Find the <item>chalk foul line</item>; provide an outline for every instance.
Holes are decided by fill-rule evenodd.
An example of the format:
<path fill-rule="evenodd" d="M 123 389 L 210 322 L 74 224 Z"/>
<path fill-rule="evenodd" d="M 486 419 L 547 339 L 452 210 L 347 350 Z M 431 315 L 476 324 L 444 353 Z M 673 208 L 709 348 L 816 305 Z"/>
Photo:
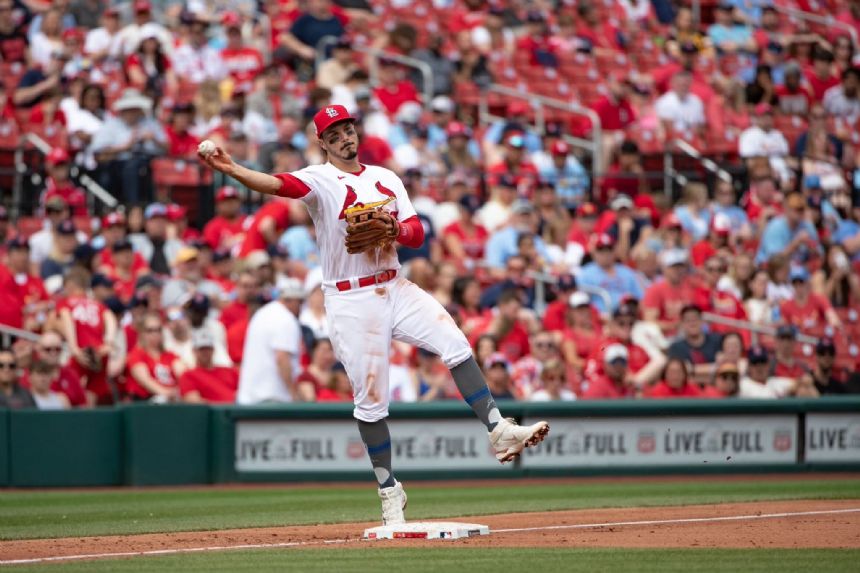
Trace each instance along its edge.
<path fill-rule="evenodd" d="M 288 548 L 319 546 L 352 543 L 360 539 L 335 539 L 307 541 L 196 547 L 122 552 L 85 554 L 5 560 L 0 560 L 0 566 L 67 561 L 149 556 L 155 556 L 219 551 Z M 860 508 L 848 508 L 842 509 L 741 515 L 712 517 L 684 518 L 578 524 L 555 525 L 521 528 L 491 529 L 491 534 L 574 529 L 593 529 L 609 527 L 662 525 L 772 519 L 821 515 L 830 515 L 860 513 Z"/>

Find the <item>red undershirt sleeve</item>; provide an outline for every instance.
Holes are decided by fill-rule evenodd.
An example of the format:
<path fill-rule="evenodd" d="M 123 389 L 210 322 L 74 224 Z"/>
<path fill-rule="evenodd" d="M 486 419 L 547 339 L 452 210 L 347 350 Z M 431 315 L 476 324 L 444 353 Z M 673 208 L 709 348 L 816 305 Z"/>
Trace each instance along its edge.
<path fill-rule="evenodd" d="M 274 174 L 274 177 L 278 178 L 281 182 L 281 187 L 277 194 L 278 196 L 296 199 L 299 199 L 306 196 L 311 191 L 310 187 L 298 178 L 288 173 Z"/>
<path fill-rule="evenodd" d="M 418 248 L 424 243 L 424 228 L 416 214 L 413 216 L 399 222 L 399 232 L 397 238 L 397 242 L 409 248 Z"/>

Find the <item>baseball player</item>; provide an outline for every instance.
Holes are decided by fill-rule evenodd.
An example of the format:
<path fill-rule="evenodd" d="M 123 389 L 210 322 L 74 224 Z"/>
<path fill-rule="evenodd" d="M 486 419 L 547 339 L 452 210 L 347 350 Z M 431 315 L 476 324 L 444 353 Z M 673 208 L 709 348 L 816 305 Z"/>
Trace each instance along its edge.
<path fill-rule="evenodd" d="M 302 201 L 307 207 L 316 229 L 322 261 L 323 287 L 332 343 L 338 359 L 343 363 L 354 390 L 354 414 L 378 482 L 384 524 L 403 524 L 407 495 L 392 473 L 390 436 L 387 421 L 389 400 L 388 377 L 391 339 L 407 342 L 440 356 L 450 371 L 462 396 L 488 430 L 490 442 L 501 464 L 516 459 L 524 448 L 541 442 L 550 429 L 543 421 L 527 427 L 516 425 L 513 420 L 502 418 L 465 337 L 442 305 L 420 287 L 400 276 L 400 267 L 393 242 L 412 248 L 422 245 L 425 233 L 400 179 L 390 169 L 358 163 L 358 139 L 353 119 L 343 106 L 335 105 L 322 108 L 313 119 L 319 147 L 327 154 L 328 162 L 289 173 L 270 175 L 248 169 L 232 161 L 226 152 L 210 142 L 202 142 L 198 155 L 206 164 L 258 192 Z"/>

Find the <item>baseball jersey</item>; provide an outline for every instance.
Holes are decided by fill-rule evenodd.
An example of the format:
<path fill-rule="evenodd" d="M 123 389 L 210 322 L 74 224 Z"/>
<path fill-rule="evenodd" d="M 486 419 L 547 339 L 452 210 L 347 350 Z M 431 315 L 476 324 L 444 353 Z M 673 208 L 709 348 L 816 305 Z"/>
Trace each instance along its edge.
<path fill-rule="evenodd" d="M 325 282 L 368 276 L 383 270 L 401 268 L 394 248 L 373 250 L 361 254 L 349 255 L 345 249 L 346 223 L 345 219 L 347 208 L 363 206 L 384 208 L 400 222 L 417 215 L 400 178 L 391 171 L 383 167 L 364 165 L 358 173 L 350 173 L 342 171 L 329 163 L 311 166 L 289 174 L 274 175 L 283 181 L 282 195 L 300 199 L 306 204 L 314 224 L 321 256 L 323 278 Z M 304 188 L 297 192 L 297 179 Z"/>
<path fill-rule="evenodd" d="M 104 324 L 103 317 L 106 307 L 100 303 L 84 296 L 72 296 L 61 302 L 58 306 L 58 311 L 68 310 L 74 323 L 78 347 L 83 348 L 101 346 L 104 342 Z"/>
<path fill-rule="evenodd" d="M 238 371 L 232 367 L 225 367 L 215 366 L 211 368 L 197 367 L 187 371 L 180 376 L 179 381 L 180 392 L 184 396 L 190 392 L 197 391 L 202 399 L 211 403 L 234 403 L 239 377 Z"/>
<path fill-rule="evenodd" d="M 127 364 L 128 375 L 127 380 L 127 389 L 129 394 L 142 398 L 147 398 L 151 395 L 150 391 L 137 381 L 131 373 L 132 369 L 139 364 L 145 365 L 150 375 L 159 385 L 168 388 L 177 388 L 177 381 L 173 372 L 173 364 L 178 358 L 175 354 L 168 352 L 161 352 L 158 357 L 152 356 L 141 347 L 137 347 L 128 355 Z"/>

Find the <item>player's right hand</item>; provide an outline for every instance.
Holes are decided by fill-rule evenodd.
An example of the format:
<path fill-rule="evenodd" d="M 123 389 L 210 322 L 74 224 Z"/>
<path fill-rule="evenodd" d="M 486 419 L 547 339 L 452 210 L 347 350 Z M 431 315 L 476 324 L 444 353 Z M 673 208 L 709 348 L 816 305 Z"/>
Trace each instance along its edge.
<path fill-rule="evenodd" d="M 232 157 L 220 146 L 216 146 L 215 151 L 208 155 L 198 154 L 199 159 L 211 168 L 226 174 L 228 174 L 233 165 Z"/>

